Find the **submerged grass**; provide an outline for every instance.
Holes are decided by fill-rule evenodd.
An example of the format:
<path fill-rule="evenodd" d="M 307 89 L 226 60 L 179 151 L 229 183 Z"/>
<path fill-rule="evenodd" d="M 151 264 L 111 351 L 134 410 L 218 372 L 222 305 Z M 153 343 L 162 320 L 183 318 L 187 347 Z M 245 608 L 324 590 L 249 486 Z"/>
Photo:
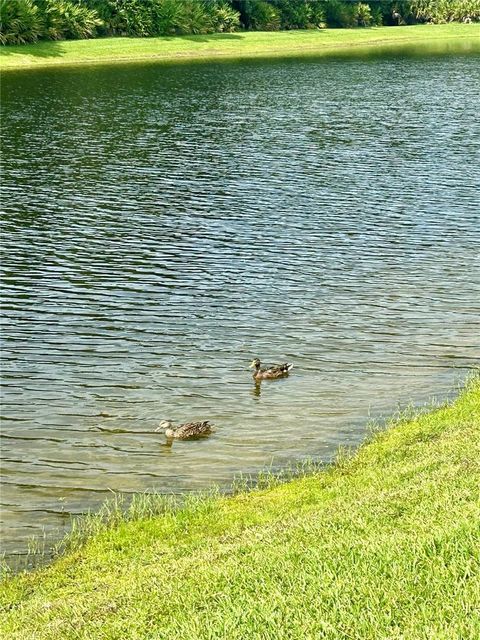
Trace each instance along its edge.
<path fill-rule="evenodd" d="M 122 63 L 136 61 L 176 62 L 180 61 L 213 60 L 260 57 L 293 57 L 319 55 L 327 55 L 365 48 L 380 48 L 384 46 L 453 44 L 456 40 L 461 49 L 461 40 L 471 48 L 480 39 L 480 24 L 467 24 L 452 23 L 440 25 L 416 25 L 400 27 L 378 27 L 366 29 L 336 29 L 272 32 L 245 32 L 237 33 L 148 38 L 111 38 L 71 41 L 44 41 L 33 44 L 0 47 L 0 70 L 37 68 L 64 65 L 78 65 Z"/>
<path fill-rule="evenodd" d="M 180 507 L 156 496 L 139 495 L 126 516 L 121 505 L 110 507 L 111 524 L 102 523 L 76 540 L 74 533 L 68 553 L 48 568 L 7 579 L 1 587 L 1 630 L 8 639 L 215 639 L 312 639 L 467 640 L 480 638 L 480 380 L 477 375 L 454 402 L 418 416 L 399 419 L 385 431 L 377 433 L 353 456 L 344 454 L 336 464 L 321 471 L 314 470 L 289 482 L 265 478 L 271 488 L 244 491 L 240 485 L 236 496 L 192 496 Z"/>

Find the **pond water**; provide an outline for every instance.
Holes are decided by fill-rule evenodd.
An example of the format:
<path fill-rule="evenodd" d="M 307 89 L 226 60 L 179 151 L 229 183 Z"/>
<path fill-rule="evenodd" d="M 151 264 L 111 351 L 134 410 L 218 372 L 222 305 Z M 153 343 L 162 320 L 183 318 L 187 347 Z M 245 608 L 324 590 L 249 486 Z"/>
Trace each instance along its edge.
<path fill-rule="evenodd" d="M 45 532 L 53 540 L 68 526 L 68 516 L 96 508 L 114 491 L 189 492 L 217 483 L 224 487 L 236 476 L 310 457 L 328 460 L 339 445 L 361 442 L 369 419 L 387 415 L 401 406 L 446 397 L 478 362 L 480 302 L 479 124 L 478 109 L 480 70 L 478 55 L 412 56 L 405 52 L 337 59 L 256 61 L 204 65 L 96 67 L 5 74 L 3 81 L 3 418 L 2 543 L 7 556 L 24 553 L 30 536 Z M 210 419 L 218 426 L 212 438 L 165 447 L 155 427 L 165 417 L 177 420 Z M 255 386 L 247 366 L 256 355 L 266 362 L 291 361 L 296 366 L 288 379 Z"/>

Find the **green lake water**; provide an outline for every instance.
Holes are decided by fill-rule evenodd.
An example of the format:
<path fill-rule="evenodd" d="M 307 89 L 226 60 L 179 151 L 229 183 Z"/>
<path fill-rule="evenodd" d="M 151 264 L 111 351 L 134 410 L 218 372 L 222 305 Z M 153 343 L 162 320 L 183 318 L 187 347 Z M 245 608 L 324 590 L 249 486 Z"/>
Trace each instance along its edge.
<path fill-rule="evenodd" d="M 311 457 L 329 460 L 338 446 L 359 444 L 369 418 L 385 416 L 406 404 L 445 398 L 480 360 L 480 309 L 479 116 L 480 57 L 476 55 L 421 56 L 404 51 L 382 55 L 294 61 L 252 61 L 204 65 L 95 67 L 4 74 L 2 92 L 3 414 L 2 544 L 7 556 L 24 555 L 29 537 L 45 533 L 53 541 L 68 527 L 70 515 L 97 508 L 112 492 L 158 491 L 176 493 L 229 484 L 233 477 Z M 160 419 L 211 419 L 218 427 L 212 438 L 162 447 L 163 436 L 154 431 Z M 296 366 L 288 379 L 255 386 L 247 366 L 257 356 L 266 362 L 291 361 Z"/>

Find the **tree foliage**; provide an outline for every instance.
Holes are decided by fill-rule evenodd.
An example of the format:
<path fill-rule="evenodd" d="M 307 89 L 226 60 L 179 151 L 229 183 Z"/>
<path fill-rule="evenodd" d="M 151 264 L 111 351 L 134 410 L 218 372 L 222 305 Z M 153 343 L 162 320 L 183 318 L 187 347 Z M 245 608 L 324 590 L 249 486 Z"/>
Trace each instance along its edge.
<path fill-rule="evenodd" d="M 0 0 L 0 21 L 1 25 L 0 34 L 0 41 L 2 45 L 11 44 L 22 44 L 30 42 L 34 42 L 40 37 L 44 35 L 44 28 L 43 17 L 38 7 L 30 0 Z"/>
<path fill-rule="evenodd" d="M 44 29 L 43 34 L 47 39 L 55 40 L 72 39 L 82 39 L 94 37 L 96 34 L 96 29 L 101 25 L 101 21 L 96 11 L 82 4 L 77 3 L 70 0 L 40 0 L 37 4 L 42 13 Z"/>
<path fill-rule="evenodd" d="M 410 9 L 417 20 L 428 22 L 437 23 L 457 21 L 480 21 L 480 0 L 410 0 Z"/>

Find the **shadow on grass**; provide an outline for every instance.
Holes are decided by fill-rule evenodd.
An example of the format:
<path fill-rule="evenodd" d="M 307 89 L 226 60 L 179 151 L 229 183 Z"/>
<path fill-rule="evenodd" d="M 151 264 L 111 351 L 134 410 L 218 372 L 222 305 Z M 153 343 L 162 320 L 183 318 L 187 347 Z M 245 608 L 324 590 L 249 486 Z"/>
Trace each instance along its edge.
<path fill-rule="evenodd" d="M 244 38 L 244 36 L 240 34 L 236 33 L 214 33 L 210 34 L 199 34 L 179 35 L 168 37 L 172 40 L 179 39 L 195 42 L 209 42 L 219 40 L 240 40 Z"/>
<path fill-rule="evenodd" d="M 55 41 L 38 41 L 40 42 L 25 44 L 0 46 L 0 57 L 15 55 L 29 55 L 40 58 L 46 58 L 61 57 L 65 55 L 66 51 L 63 42 Z M 150 38 L 145 37 L 146 41 L 156 38 L 160 38 L 167 41 L 184 40 L 195 42 L 209 42 L 219 40 L 239 40 L 243 39 L 243 35 L 236 33 L 212 33 L 212 34 L 157 36 Z M 109 37 L 99 37 L 94 40 L 101 40 L 112 39 Z M 127 41 L 134 38 L 126 36 L 122 37 Z M 114 37 L 119 40 L 119 35 Z"/>
<path fill-rule="evenodd" d="M 63 43 L 56 41 L 43 41 L 32 44 L 0 46 L 0 56 L 2 57 L 12 55 L 29 55 L 42 58 L 59 57 L 65 55 L 65 48 L 63 47 Z"/>

